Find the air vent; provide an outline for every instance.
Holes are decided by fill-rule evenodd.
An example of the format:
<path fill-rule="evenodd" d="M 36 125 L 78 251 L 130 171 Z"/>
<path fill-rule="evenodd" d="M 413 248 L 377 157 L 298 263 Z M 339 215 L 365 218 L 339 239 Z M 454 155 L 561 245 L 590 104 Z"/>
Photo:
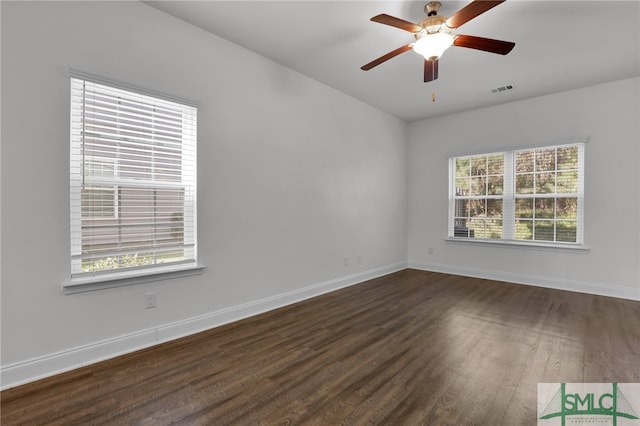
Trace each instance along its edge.
<path fill-rule="evenodd" d="M 491 90 L 492 93 L 496 93 L 503 92 L 514 89 L 514 86 L 512 85 L 505 85 Z"/>

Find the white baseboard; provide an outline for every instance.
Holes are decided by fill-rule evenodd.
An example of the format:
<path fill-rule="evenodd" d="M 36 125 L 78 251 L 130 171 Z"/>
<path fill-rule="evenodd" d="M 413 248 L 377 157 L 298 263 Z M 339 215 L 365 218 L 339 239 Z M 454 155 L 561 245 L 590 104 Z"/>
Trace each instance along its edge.
<path fill-rule="evenodd" d="M 480 269 L 438 264 L 431 264 L 415 261 L 409 261 L 408 267 L 413 269 L 479 278 L 515 283 L 554 289 L 570 291 L 640 301 L 640 288 L 635 288 L 609 284 L 570 280 L 545 276 L 530 275 L 513 273 L 502 271 Z"/>
<path fill-rule="evenodd" d="M 357 284 L 367 280 L 402 270 L 407 268 L 407 262 L 401 262 L 319 283 L 262 299 L 205 314 L 200 316 L 109 339 L 24 361 L 0 367 L 0 389 L 3 390 L 101 361 L 190 335 L 307 299 L 342 288 Z"/>

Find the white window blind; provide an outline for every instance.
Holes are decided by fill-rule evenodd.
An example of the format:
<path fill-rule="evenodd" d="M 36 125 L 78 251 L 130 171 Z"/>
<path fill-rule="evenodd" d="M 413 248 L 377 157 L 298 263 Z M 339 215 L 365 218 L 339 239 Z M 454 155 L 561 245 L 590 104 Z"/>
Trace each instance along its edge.
<path fill-rule="evenodd" d="M 140 270 L 156 271 L 158 267 L 197 263 L 196 200 L 196 141 L 197 111 L 194 107 L 78 78 L 71 77 L 71 158 L 70 162 L 71 210 L 71 266 L 72 278 L 109 274 L 117 275 L 125 271 Z"/>
<path fill-rule="evenodd" d="M 449 237 L 463 239 L 475 239 L 567 245 L 581 245 L 583 240 L 584 155 L 584 143 L 573 144 L 479 155 L 449 158 Z"/>

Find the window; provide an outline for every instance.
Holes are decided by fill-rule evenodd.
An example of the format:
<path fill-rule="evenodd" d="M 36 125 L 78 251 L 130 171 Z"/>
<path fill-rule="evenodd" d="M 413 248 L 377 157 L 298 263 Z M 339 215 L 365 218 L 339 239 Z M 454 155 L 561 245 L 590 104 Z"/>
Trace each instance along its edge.
<path fill-rule="evenodd" d="M 449 164 L 450 169 L 449 238 L 472 239 L 582 245 L 583 174 L 584 143 L 479 155 L 451 158 Z"/>
<path fill-rule="evenodd" d="M 564 146 L 515 152 L 515 239 L 520 240 L 563 242 L 578 243 L 579 207 L 582 203 L 582 198 L 580 165 L 581 151 L 579 146 Z"/>
<path fill-rule="evenodd" d="M 139 274 L 153 273 L 195 265 L 197 261 L 196 216 L 196 129 L 197 111 L 194 107 L 106 85 L 80 78 L 71 77 L 71 159 L 70 163 L 71 209 L 71 262 L 72 282 L 99 277 L 115 279 L 135 271 Z"/>
<path fill-rule="evenodd" d="M 466 237 L 502 239 L 504 180 L 504 154 L 492 154 L 469 157 L 460 157 L 455 159 L 454 228 L 454 236 Z"/>

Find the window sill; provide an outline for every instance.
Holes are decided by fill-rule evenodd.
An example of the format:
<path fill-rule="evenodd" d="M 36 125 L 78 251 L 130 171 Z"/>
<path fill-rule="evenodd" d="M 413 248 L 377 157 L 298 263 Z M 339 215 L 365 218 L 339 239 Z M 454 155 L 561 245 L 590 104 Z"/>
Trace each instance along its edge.
<path fill-rule="evenodd" d="M 72 294 L 130 285 L 182 277 L 201 274 L 206 266 L 190 264 L 191 265 L 185 265 L 162 267 L 156 268 L 151 271 L 147 270 L 140 270 L 121 272 L 110 274 L 90 275 L 78 277 L 72 277 L 68 283 L 63 284 L 63 294 Z"/>
<path fill-rule="evenodd" d="M 530 249 L 534 249 L 573 252 L 582 252 L 587 253 L 590 249 L 586 246 L 577 244 L 565 243 L 566 244 L 558 243 L 524 242 L 512 240 L 493 240 L 481 239 L 461 238 L 449 237 L 444 240 L 448 243 L 457 243 L 477 245 L 483 245 L 507 248 Z"/>

